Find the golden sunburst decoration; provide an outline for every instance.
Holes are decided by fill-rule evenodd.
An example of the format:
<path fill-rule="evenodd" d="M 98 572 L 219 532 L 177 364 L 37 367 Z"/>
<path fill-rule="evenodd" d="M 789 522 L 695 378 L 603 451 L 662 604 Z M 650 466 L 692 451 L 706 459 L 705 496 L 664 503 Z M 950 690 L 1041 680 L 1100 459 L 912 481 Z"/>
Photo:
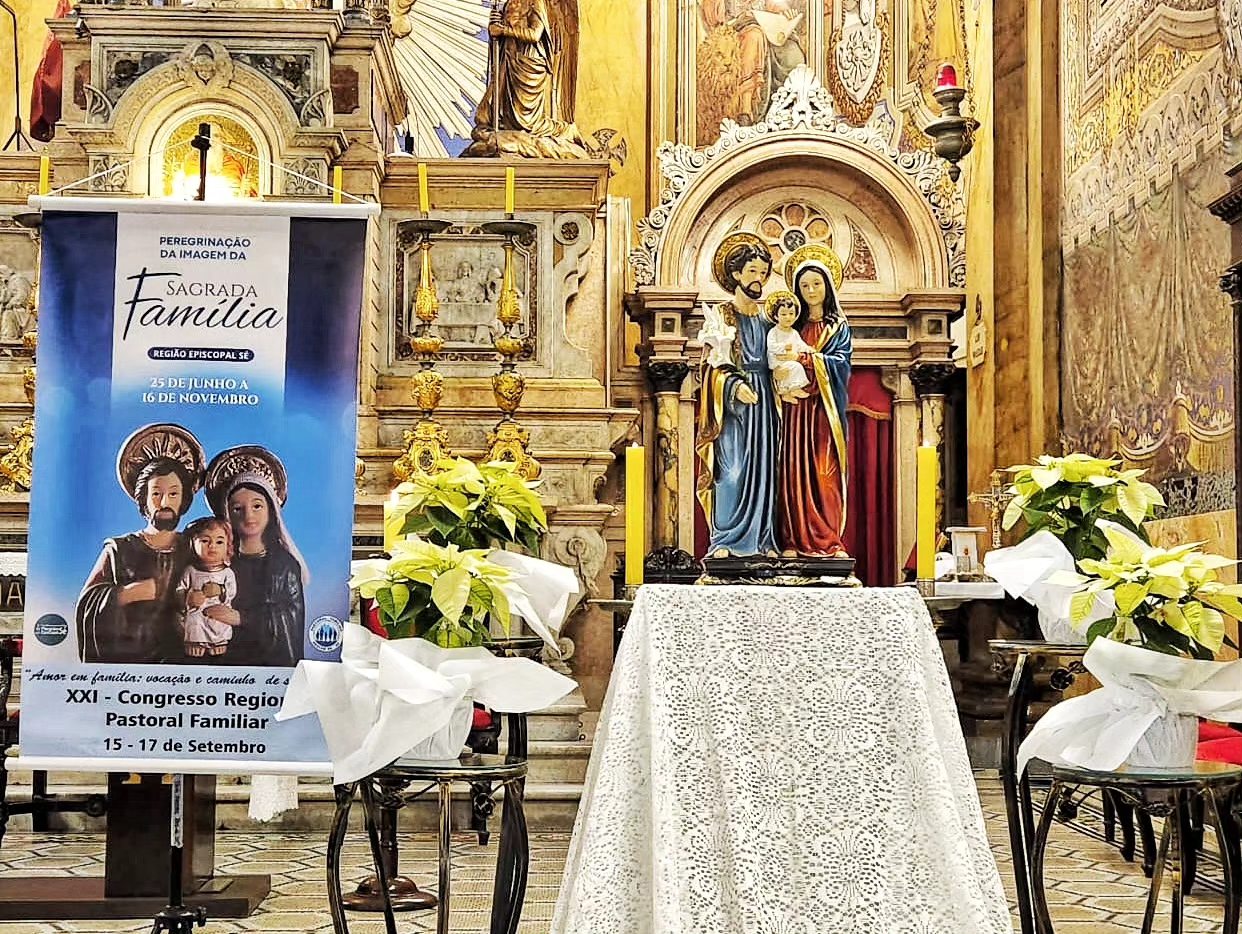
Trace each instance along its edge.
<path fill-rule="evenodd" d="M 719 285 L 727 292 L 731 293 L 735 290 L 727 284 L 726 263 L 728 257 L 741 247 L 747 245 L 755 247 L 770 257 L 770 253 L 767 245 L 763 239 L 755 233 L 742 231 L 729 234 L 721 243 L 717 249 L 713 258 L 712 269 L 713 276 Z"/>
<path fill-rule="evenodd" d="M 783 274 L 786 283 L 790 289 L 794 289 L 797 275 L 803 265 L 813 264 L 827 269 L 833 281 L 834 288 L 839 291 L 843 280 L 843 263 L 836 252 L 823 244 L 808 244 L 799 248 L 789 255 L 785 262 Z"/>

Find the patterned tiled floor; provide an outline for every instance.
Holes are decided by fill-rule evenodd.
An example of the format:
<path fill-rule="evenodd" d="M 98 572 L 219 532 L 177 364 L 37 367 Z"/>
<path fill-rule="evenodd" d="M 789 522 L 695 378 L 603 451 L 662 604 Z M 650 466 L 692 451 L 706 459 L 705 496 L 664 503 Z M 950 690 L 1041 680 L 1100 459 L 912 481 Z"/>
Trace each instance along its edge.
<path fill-rule="evenodd" d="M 254 917 L 238 921 L 210 920 L 206 932 L 331 932 L 324 892 L 324 842 L 320 834 L 222 833 L 217 840 L 217 863 L 220 873 L 271 873 L 274 891 Z M 1057 934 L 1118 934 L 1139 930 L 1147 891 L 1140 869 L 1122 861 L 1113 847 L 1058 825 L 1052 833 L 1047 864 L 1051 902 Z M 0 855 L 0 873 L 38 875 L 102 874 L 103 837 L 83 834 L 43 835 L 12 833 L 5 837 Z M 471 934 L 487 930 L 495 844 L 482 850 L 470 834 L 455 838 L 452 934 Z M 532 871 L 520 934 L 547 934 L 569 841 L 568 834 L 539 834 L 532 838 Z M 150 920 L 127 922 L 0 922 L 0 934 L 95 934 L 150 931 Z M 1013 884 L 1000 786 L 992 779 L 979 780 L 989 833 L 1012 908 Z M 402 870 L 433 892 L 436 869 L 434 836 L 409 834 L 402 839 Z M 1221 897 L 1199 885 L 1187 903 L 1185 931 L 1189 934 L 1221 930 Z M 368 851 L 360 835 L 347 844 L 345 855 L 346 878 L 353 883 L 367 874 Z M 403 914 L 399 929 L 417 934 L 434 930 L 434 913 Z M 351 930 L 359 934 L 381 934 L 384 925 L 376 916 L 351 915 Z M 1168 931 L 1167 883 L 1155 934 Z"/>

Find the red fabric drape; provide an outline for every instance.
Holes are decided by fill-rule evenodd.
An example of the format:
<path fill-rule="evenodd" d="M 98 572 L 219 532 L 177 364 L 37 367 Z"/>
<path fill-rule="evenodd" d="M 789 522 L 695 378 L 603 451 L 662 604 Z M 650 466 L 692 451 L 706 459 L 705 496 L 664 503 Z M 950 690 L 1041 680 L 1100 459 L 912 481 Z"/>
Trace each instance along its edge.
<path fill-rule="evenodd" d="M 852 372 L 849 387 L 847 450 L 849 462 L 847 497 L 848 515 L 844 539 L 846 549 L 856 560 L 856 575 L 867 586 L 887 586 L 896 583 L 895 532 L 895 481 L 893 461 L 892 398 L 881 382 L 879 369 L 859 368 Z"/>
<path fill-rule="evenodd" d="M 62 111 L 63 75 L 63 51 L 61 45 L 49 32 L 41 62 L 34 76 L 31 103 L 30 129 L 33 138 L 46 142 L 52 139 Z M 69 0 L 59 0 L 53 15 L 54 18 L 65 18 L 70 14 L 72 7 Z"/>

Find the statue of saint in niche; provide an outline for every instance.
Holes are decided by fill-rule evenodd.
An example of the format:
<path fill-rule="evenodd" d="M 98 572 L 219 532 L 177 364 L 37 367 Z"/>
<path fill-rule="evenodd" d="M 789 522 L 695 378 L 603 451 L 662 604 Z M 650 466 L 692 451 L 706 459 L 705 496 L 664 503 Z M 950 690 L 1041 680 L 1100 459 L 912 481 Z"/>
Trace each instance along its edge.
<path fill-rule="evenodd" d="M 470 156 L 519 155 L 528 157 L 585 158 L 589 155 L 574 120 L 578 55 L 579 21 L 577 0 L 510 0 L 494 9 L 489 27 L 490 49 L 488 88 L 478 108 L 472 143 L 463 154 Z"/>
<path fill-rule="evenodd" d="M 841 279 L 841 261 L 832 250 L 817 244 L 803 247 L 791 254 L 782 272 L 792 292 L 775 293 L 765 307 L 761 300 L 773 264 L 767 245 L 753 233 L 729 234 L 715 254 L 712 274 L 733 299 L 707 312 L 700 336 L 705 350 L 696 448 L 702 463 L 697 492 L 710 526 L 709 559 L 849 559 L 841 540 L 846 518 L 846 397 L 851 365 L 852 337 L 835 291 Z"/>

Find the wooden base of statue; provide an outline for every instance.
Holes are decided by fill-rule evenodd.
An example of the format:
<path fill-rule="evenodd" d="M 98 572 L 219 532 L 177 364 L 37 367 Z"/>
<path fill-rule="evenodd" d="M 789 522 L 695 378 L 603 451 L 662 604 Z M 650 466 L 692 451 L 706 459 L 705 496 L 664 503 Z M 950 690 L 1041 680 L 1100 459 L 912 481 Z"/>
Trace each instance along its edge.
<path fill-rule="evenodd" d="M 704 574 L 699 583 L 712 584 L 748 584 L 786 586 L 857 586 L 858 582 L 853 576 L 855 559 L 848 557 L 803 557 L 732 556 L 722 558 L 708 557 L 703 560 Z"/>
<path fill-rule="evenodd" d="M 168 874 L 171 788 L 162 775 L 109 774 L 104 877 L 0 877 L 0 920 L 90 920 L 151 918 L 169 903 Z M 183 896 L 187 905 L 205 907 L 210 919 L 248 917 L 270 892 L 270 875 L 214 876 L 215 776 L 187 776 L 185 780 Z"/>

